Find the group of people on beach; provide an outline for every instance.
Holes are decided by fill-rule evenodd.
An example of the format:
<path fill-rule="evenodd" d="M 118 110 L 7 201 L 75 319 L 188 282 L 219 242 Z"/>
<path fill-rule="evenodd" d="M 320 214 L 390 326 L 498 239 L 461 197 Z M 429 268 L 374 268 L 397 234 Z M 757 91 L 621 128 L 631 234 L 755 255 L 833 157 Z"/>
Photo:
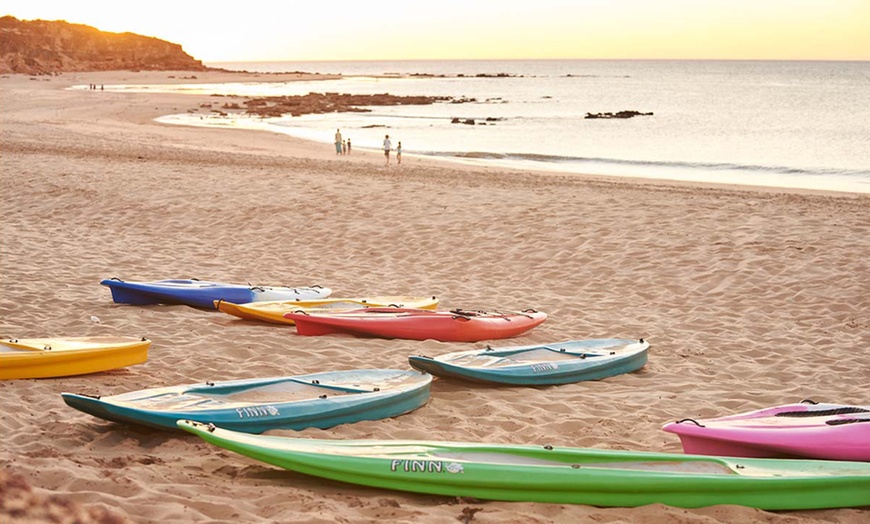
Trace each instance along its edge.
<path fill-rule="evenodd" d="M 383 142 L 383 146 L 385 157 L 385 165 L 388 165 L 390 162 L 390 153 L 392 149 L 392 144 L 389 135 L 385 135 L 385 138 Z M 397 163 L 401 164 L 402 145 L 400 140 L 396 148 L 395 147 Z"/>
<path fill-rule="evenodd" d="M 335 134 L 334 143 L 337 156 L 338 155 L 347 155 L 351 154 L 352 146 L 350 138 L 344 139 L 339 129 L 337 129 Z M 393 149 L 396 153 L 396 160 L 398 164 L 401 164 L 402 149 L 402 144 L 400 140 L 394 150 L 389 135 L 385 135 L 385 138 L 383 142 L 383 148 L 385 156 L 385 165 L 390 164 L 390 154 Z"/>
<path fill-rule="evenodd" d="M 334 145 L 335 143 L 336 155 L 346 155 L 351 153 L 352 145 L 350 139 L 343 139 L 339 129 L 336 130 Z"/>

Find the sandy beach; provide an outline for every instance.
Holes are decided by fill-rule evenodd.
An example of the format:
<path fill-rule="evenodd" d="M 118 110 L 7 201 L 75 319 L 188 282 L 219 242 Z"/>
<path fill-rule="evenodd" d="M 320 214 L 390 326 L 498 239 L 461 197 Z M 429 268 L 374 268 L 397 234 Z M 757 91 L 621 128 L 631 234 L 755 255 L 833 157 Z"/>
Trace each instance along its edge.
<path fill-rule="evenodd" d="M 649 363 L 640 371 L 600 381 L 544 388 L 492 387 L 435 379 L 429 404 L 403 417 L 298 432 L 275 431 L 270 434 L 337 439 L 426 439 L 681 452 L 678 438 L 659 429 L 667 422 L 686 417 L 711 417 L 808 399 L 866 405 L 870 397 L 870 196 L 509 171 L 446 164 L 408 156 L 401 165 L 383 166 L 383 154 L 359 151 L 337 158 L 332 147 L 265 132 L 162 125 L 152 119 L 215 102 L 207 96 L 67 90 L 68 85 L 189 82 L 190 73 L 110 72 L 37 77 L 10 74 L 0 78 L 0 151 L 2 155 L 0 239 L 0 338 L 107 335 L 144 336 L 154 341 L 147 364 L 82 377 L 0 381 L 0 480 L 3 522 L 142 522 L 456 522 L 471 512 L 478 523 L 623 522 L 865 523 L 870 509 L 769 512 L 732 505 L 689 510 L 661 505 L 621 508 L 465 500 L 360 487 L 288 472 L 208 445 L 194 436 L 109 423 L 66 407 L 60 392 L 111 395 L 148 387 L 370 367 L 407 369 L 409 354 L 434 355 L 482 346 L 438 342 L 297 336 L 293 327 L 261 324 L 183 306 L 136 307 L 114 304 L 101 279 L 150 280 L 181 278 L 292 286 L 323 285 L 334 289 L 333 296 L 400 295 L 439 296 L 443 308 L 541 309 L 550 315 L 544 325 L 499 346 L 587 338 L 646 338 L 651 344 Z M 240 74 L 196 73 L 198 82 L 242 81 Z"/>

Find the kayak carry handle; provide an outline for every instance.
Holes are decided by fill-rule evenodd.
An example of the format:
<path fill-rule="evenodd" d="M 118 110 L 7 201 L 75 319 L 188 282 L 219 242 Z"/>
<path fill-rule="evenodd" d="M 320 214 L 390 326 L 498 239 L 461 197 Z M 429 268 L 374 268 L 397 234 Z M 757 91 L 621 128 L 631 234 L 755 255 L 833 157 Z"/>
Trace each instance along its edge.
<path fill-rule="evenodd" d="M 811 399 L 804 399 L 800 401 L 801 404 L 805 403 L 813 405 L 817 405 L 819 403 Z"/>
<path fill-rule="evenodd" d="M 706 427 L 702 424 L 701 424 L 697 421 L 691 418 L 684 418 L 686 419 L 678 420 L 676 423 L 678 424 L 686 422 L 690 422 L 694 424 L 699 427 Z"/>

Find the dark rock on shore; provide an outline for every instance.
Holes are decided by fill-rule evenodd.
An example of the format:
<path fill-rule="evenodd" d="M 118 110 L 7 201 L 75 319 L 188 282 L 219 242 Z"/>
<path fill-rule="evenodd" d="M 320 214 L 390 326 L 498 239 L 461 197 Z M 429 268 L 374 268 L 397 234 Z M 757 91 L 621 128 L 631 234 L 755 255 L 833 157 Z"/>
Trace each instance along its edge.
<path fill-rule="evenodd" d="M 605 119 L 620 118 L 622 119 L 631 118 L 635 116 L 651 116 L 654 114 L 651 112 L 646 113 L 630 110 L 628 111 L 622 111 L 615 113 L 608 112 L 604 113 L 586 113 L 585 119 Z"/>

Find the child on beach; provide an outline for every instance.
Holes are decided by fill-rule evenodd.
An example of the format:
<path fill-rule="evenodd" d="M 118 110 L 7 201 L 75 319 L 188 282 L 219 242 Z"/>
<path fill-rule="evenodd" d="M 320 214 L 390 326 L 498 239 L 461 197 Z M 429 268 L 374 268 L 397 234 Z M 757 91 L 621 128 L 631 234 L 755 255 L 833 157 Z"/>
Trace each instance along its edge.
<path fill-rule="evenodd" d="M 351 140 L 349 137 L 346 142 L 347 146 L 347 150 L 346 152 L 348 155 L 351 154 L 352 145 L 351 144 Z"/>
<path fill-rule="evenodd" d="M 401 164 L 402 145 L 401 141 L 399 141 L 396 149 L 396 153 L 397 163 Z"/>

